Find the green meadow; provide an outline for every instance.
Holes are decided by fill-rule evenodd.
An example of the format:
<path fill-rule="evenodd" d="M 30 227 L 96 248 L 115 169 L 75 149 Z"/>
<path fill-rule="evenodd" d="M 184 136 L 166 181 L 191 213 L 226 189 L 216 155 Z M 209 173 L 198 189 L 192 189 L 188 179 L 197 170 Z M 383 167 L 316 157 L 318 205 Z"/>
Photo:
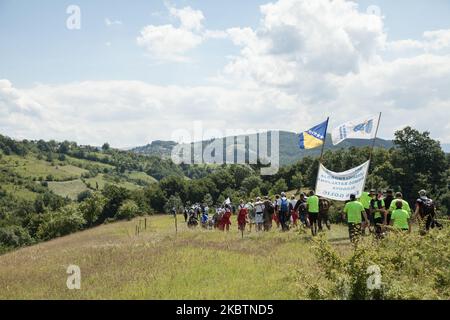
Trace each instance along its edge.
<path fill-rule="evenodd" d="M 298 276 L 300 271 L 319 272 L 311 247 L 310 235 L 291 231 L 284 234 L 275 229 L 267 233 L 245 232 L 243 239 L 235 224 L 229 233 L 198 228 L 192 231 L 186 227 L 181 216 L 178 217 L 178 234 L 175 233 L 174 219 L 169 215 L 147 217 L 147 229 L 144 229 L 144 218 L 126 222 L 112 223 L 8 253 L 0 257 L 0 299 L 298 299 L 305 298 L 305 285 Z M 346 235 L 346 227 L 334 226 L 328 236 L 340 252 L 346 253 L 350 248 Z M 81 268 L 81 290 L 68 290 L 66 268 L 73 264 Z M 141 232 L 136 236 L 136 225 L 141 221 Z"/>

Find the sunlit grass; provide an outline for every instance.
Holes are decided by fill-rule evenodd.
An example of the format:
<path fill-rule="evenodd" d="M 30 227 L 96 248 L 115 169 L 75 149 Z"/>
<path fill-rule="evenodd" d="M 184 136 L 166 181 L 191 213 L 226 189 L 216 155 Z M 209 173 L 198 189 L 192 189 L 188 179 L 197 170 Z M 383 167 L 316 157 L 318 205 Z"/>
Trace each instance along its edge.
<path fill-rule="evenodd" d="M 186 227 L 181 216 L 178 217 L 178 231 L 176 235 L 173 216 L 163 216 L 147 217 L 147 229 L 140 232 L 139 237 L 134 233 L 139 220 L 143 230 L 144 218 L 140 218 L 134 221 L 109 224 L 6 254 L 0 257 L 0 299 L 7 299 L 147 299 L 293 299 L 304 298 L 301 294 L 302 283 L 296 278 L 299 268 L 311 272 L 317 272 L 309 235 L 291 231 L 284 234 L 275 229 L 267 233 L 245 232 L 243 239 L 234 222 L 231 232 L 197 229 L 191 230 Z M 66 286 L 66 267 L 71 264 L 80 265 L 82 277 L 81 290 L 68 290 Z M 334 226 L 328 237 L 344 250 L 349 247 L 344 226 Z"/>

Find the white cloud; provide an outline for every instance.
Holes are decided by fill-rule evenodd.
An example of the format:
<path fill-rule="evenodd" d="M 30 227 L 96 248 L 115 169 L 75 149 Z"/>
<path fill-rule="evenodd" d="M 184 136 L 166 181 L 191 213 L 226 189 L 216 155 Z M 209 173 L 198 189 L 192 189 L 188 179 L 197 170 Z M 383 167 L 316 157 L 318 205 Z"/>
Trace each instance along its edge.
<path fill-rule="evenodd" d="M 202 11 L 193 9 L 189 6 L 180 9 L 167 5 L 170 15 L 176 19 L 179 24 L 179 28 L 171 24 L 159 25 L 150 25 L 146 26 L 140 31 L 140 35 L 137 39 L 137 44 L 145 49 L 150 56 L 155 59 L 161 61 L 184 62 L 189 60 L 186 54 L 191 50 L 199 46 L 204 41 L 203 28 L 202 22 L 204 18 Z M 218 36 L 218 32 L 208 32 L 208 38 Z"/>
<path fill-rule="evenodd" d="M 191 50 L 202 43 L 202 37 L 188 30 L 181 28 L 176 28 L 171 25 L 162 25 L 158 26 L 150 25 L 142 29 L 140 35 L 137 39 L 137 44 L 142 47 L 145 48 L 150 55 L 158 60 L 184 61 L 188 60 L 184 55 L 187 51 Z"/>
<path fill-rule="evenodd" d="M 109 27 L 113 25 L 121 25 L 123 24 L 122 21 L 118 20 L 112 20 L 108 18 L 105 18 L 105 25 Z"/>
<path fill-rule="evenodd" d="M 169 10 L 171 15 L 179 19 L 181 25 L 180 27 L 184 29 L 189 30 L 200 31 L 202 28 L 202 22 L 204 18 L 203 12 L 199 10 L 195 10 L 188 6 L 182 9 L 178 9 L 174 7 L 170 7 Z"/>
<path fill-rule="evenodd" d="M 355 3 L 342 0 L 281 0 L 261 7 L 261 24 L 256 28 L 237 27 L 226 30 L 208 30 L 203 26 L 204 16 L 200 11 L 189 8 L 169 10 L 180 25 L 145 26 L 137 41 L 156 60 L 186 61 L 188 52 L 207 39 L 228 38 L 240 50 L 209 85 L 191 87 L 154 85 L 137 81 L 91 81 L 60 85 L 37 85 L 29 89 L 16 88 L 8 80 L 0 80 L 0 124 L 7 134 L 20 138 L 71 139 L 84 143 L 97 144 L 107 141 L 118 147 L 137 145 L 156 139 L 170 139 L 172 130 L 190 127 L 195 120 L 202 120 L 208 128 L 281 129 L 299 132 L 330 116 L 332 126 L 355 116 L 382 111 L 383 115 L 380 131 L 381 137 L 392 138 L 394 130 L 409 124 L 421 130 L 431 130 L 432 136 L 450 144 L 450 126 L 447 119 L 450 106 L 450 51 L 450 30 L 426 31 L 421 39 L 405 39 L 393 42 L 388 41 L 382 17 L 360 12 Z"/>

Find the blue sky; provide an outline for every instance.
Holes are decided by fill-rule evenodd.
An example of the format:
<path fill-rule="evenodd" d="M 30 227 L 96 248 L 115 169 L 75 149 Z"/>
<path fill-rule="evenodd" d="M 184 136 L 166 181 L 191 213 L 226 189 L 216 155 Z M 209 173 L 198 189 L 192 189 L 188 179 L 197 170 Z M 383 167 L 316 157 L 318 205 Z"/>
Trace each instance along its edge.
<path fill-rule="evenodd" d="M 391 138 L 395 129 L 411 124 L 423 130 L 429 129 L 417 120 L 392 120 L 409 109 L 416 114 L 431 113 L 448 108 L 449 98 L 444 89 L 449 76 L 447 68 L 438 68 L 440 64 L 448 65 L 450 36 L 450 2 L 445 0 L 359 0 L 357 12 L 343 2 L 332 8 L 325 0 L 321 0 L 322 9 L 311 9 L 312 0 L 277 0 L 264 12 L 259 7 L 269 2 L 260 0 L 198 1 L 133 1 L 113 0 L 44 1 L 0 0 L 0 74 L 4 91 L 0 91 L 0 114 L 4 114 L 1 133 L 20 138 L 80 139 L 85 143 L 97 144 L 107 140 L 120 147 L 142 144 L 154 139 L 170 139 L 175 128 L 190 127 L 191 121 L 202 120 L 210 128 L 255 128 L 300 131 L 330 115 L 337 122 L 346 120 L 345 112 L 364 114 L 364 109 L 385 112 L 387 120 L 381 131 L 382 137 Z M 68 30 L 66 26 L 68 5 L 78 5 L 81 10 L 81 30 Z M 443 123 L 431 131 L 433 136 L 446 143 L 450 142 L 449 124 Z M 198 28 L 182 27 L 183 13 L 203 15 Z M 367 23 L 367 9 L 375 5 L 382 15 Z M 288 41 L 289 46 L 276 54 L 268 46 Z M 287 125 L 285 118 L 299 115 L 300 122 Z M 119 122 L 123 123 L 120 137 L 107 127 L 117 127 Z M 165 42 L 166 37 L 172 41 L 168 46 L 156 47 L 154 41 Z M 243 119 L 252 118 L 241 112 L 246 109 L 257 117 L 254 122 Z M 412 79 L 420 70 L 430 70 L 423 78 Z M 342 12 L 356 22 L 342 21 L 339 16 Z M 95 118 L 102 113 L 110 113 L 109 120 Z M 186 48 L 177 50 L 175 36 L 180 36 L 180 45 Z M 220 32 L 219 36 L 205 36 L 210 31 Z M 130 111 L 149 116 L 131 116 Z M 126 130 L 142 126 L 142 131 Z M 166 120 L 172 125 L 160 127 Z M 434 32 L 424 39 L 424 32 Z M 87 95 L 86 87 L 92 90 L 91 96 Z M 298 40 L 302 47 L 292 46 Z M 406 84 L 396 87 L 404 78 Z M 69 124 L 76 124 L 70 129 L 64 129 Z M 58 124 L 50 123 L 50 115 Z M 293 18 L 293 24 L 283 22 Z M 107 90 L 116 90 L 110 96 Z M 78 113 L 69 117 L 72 110 Z"/>
<path fill-rule="evenodd" d="M 36 82 L 55 83 L 74 81 L 115 79 L 126 80 L 140 80 L 154 83 L 195 85 L 204 83 L 207 78 L 214 75 L 226 62 L 226 55 L 237 54 L 238 50 L 230 41 L 214 41 L 204 45 L 192 54 L 194 64 L 161 64 L 150 61 L 136 44 L 136 36 L 142 27 L 149 24 L 163 24 L 171 22 L 164 2 L 157 0 L 149 1 L 97 0 L 59 1 L 51 0 L 35 1 L 13 0 L 0 0 L 0 49 L 2 56 L 0 62 L 0 74 L 20 86 L 29 86 Z M 358 1 L 361 12 L 373 5 L 378 6 L 385 17 L 385 24 L 390 40 L 396 40 L 408 38 L 419 39 L 425 30 L 445 29 L 450 27 L 450 2 L 445 0 L 420 1 L 416 0 L 365 0 Z M 257 27 L 260 18 L 259 6 L 268 2 L 259 0 L 239 0 L 217 1 L 201 0 L 203 1 L 175 1 L 169 2 L 179 7 L 189 6 L 202 10 L 206 18 L 205 25 L 211 29 L 225 29 L 236 26 L 245 27 Z M 71 31 L 66 28 L 65 23 L 68 16 L 65 9 L 72 4 L 80 5 L 82 17 L 82 30 Z M 122 21 L 122 25 L 105 26 L 105 18 Z M 112 47 L 106 46 L 109 41 Z"/>

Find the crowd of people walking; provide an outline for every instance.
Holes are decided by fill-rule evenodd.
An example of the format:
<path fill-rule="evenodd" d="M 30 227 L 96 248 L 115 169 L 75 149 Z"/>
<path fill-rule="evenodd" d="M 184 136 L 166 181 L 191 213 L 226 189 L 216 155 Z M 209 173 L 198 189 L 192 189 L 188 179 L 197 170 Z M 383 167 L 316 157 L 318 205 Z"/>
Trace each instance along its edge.
<path fill-rule="evenodd" d="M 283 232 L 300 227 L 310 229 L 312 235 L 316 236 L 318 232 L 331 229 L 331 225 L 329 213 L 332 202 L 325 198 L 315 195 L 314 191 L 310 191 L 307 195 L 301 192 L 298 199 L 293 195 L 289 197 L 284 192 L 272 198 L 268 196 L 260 197 L 246 202 L 242 199 L 236 207 L 228 198 L 223 204 L 211 209 L 205 204 L 196 204 L 184 209 L 184 219 L 189 227 L 195 227 L 199 225 L 206 229 L 216 229 L 224 231 L 229 231 L 235 215 L 237 228 L 241 232 L 266 232 L 275 228 Z M 378 238 L 383 238 L 389 230 L 395 229 L 404 232 L 412 232 L 412 219 L 418 222 L 421 233 L 427 232 L 430 228 L 442 227 L 436 219 L 436 208 L 433 200 L 428 197 L 425 190 L 421 190 L 415 204 L 415 209 L 413 213 L 408 202 L 403 199 L 403 194 L 389 189 L 385 191 L 370 190 L 362 193 L 360 198 L 350 194 L 350 198 L 345 204 L 342 210 L 342 220 L 347 222 L 350 241 L 354 242 L 362 235 L 372 233 Z"/>

